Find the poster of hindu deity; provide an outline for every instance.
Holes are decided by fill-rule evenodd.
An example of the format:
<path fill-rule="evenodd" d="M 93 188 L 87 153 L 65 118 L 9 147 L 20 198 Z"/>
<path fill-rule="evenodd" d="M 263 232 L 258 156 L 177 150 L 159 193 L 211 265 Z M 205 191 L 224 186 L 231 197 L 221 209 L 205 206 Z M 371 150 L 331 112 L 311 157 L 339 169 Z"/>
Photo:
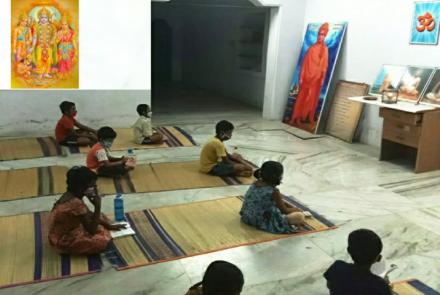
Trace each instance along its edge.
<path fill-rule="evenodd" d="M 440 26 L 440 1 L 425 1 L 421 2 L 415 2 L 414 16 L 412 22 L 410 43 L 415 44 L 436 45 L 438 41 Z"/>
<path fill-rule="evenodd" d="M 11 0 L 11 61 L 11 88 L 78 88 L 78 66 L 79 46 L 78 42 L 79 8 L 78 0 Z"/>
<path fill-rule="evenodd" d="M 294 75 L 290 90 L 285 113 L 283 118 L 283 122 L 315 134 L 319 128 L 322 111 L 336 64 L 347 26 L 347 23 L 312 23 L 308 25 L 300 55 Z"/>

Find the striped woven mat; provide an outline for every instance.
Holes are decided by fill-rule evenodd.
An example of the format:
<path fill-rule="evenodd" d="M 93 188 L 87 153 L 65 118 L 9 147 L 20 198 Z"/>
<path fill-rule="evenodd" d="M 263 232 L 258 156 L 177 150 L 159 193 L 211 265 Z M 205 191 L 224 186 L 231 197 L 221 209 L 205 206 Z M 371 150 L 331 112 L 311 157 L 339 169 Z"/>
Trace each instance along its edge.
<path fill-rule="evenodd" d="M 87 153 L 91 147 L 80 147 L 75 146 L 63 147 L 59 145 L 53 137 L 39 137 L 35 138 L 23 138 L 0 140 L 0 161 L 14 160 L 47 157 L 60 156 L 68 154 L 67 149 L 71 154 L 80 153 Z M 115 129 L 118 135 L 111 149 L 117 151 L 126 150 L 129 148 L 138 149 L 170 148 L 168 147 L 187 147 L 196 146 L 195 142 L 191 136 L 181 128 L 174 126 L 155 127 L 157 132 L 162 134 L 166 140 L 162 144 L 140 145 L 133 143 L 132 129 L 126 128 Z"/>
<path fill-rule="evenodd" d="M 0 288 L 8 287 L 81 275 L 92 273 L 100 270 L 102 263 L 99 255 L 91 256 L 77 256 L 61 255 L 55 252 L 50 246 L 48 240 L 48 212 L 40 212 L 38 213 L 4 217 L 0 217 L 0 258 Z"/>
<path fill-rule="evenodd" d="M 139 165 L 124 177 L 112 179 L 113 178 L 99 178 L 98 183 L 99 194 L 108 195 L 118 192 L 127 194 L 129 193 L 155 192 L 198 188 L 217 187 L 232 185 L 251 184 L 254 180 L 253 178 L 233 177 L 218 177 L 205 174 L 198 172 L 199 166 L 198 160 L 189 162 L 161 163 L 154 163 L 146 165 Z M 69 167 L 59 166 L 52 166 L 50 167 L 45 167 L 0 171 L 0 201 L 6 201 L 60 194 L 64 192 L 66 188 L 66 173 Z"/>
<path fill-rule="evenodd" d="M 411 280 L 394 283 L 392 284 L 393 290 L 393 292 L 397 295 L 440 295 L 440 293 L 436 291 L 422 282 L 418 280 L 414 279 Z"/>
<path fill-rule="evenodd" d="M 335 225 L 318 214 L 310 210 L 293 198 L 286 198 L 286 202 L 309 211 L 313 214 L 313 218 L 307 218 L 306 224 L 295 234 L 272 234 L 258 230 L 241 222 L 239 212 L 242 205 L 243 197 L 229 197 L 215 200 L 205 201 L 126 213 L 127 218 L 137 235 L 114 239 L 106 256 L 116 268 L 123 269 L 163 262 L 240 246 L 253 244 L 291 237 L 295 235 L 307 234 L 335 228 Z"/>

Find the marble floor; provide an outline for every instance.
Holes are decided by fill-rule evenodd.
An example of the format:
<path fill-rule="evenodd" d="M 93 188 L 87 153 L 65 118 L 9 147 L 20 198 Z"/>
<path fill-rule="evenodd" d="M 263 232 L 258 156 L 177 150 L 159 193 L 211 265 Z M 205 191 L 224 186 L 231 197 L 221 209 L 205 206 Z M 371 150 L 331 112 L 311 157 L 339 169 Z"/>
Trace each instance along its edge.
<path fill-rule="evenodd" d="M 227 250 L 124 271 L 115 271 L 104 258 L 104 270 L 97 274 L 0 290 L 0 294 L 118 294 L 150 294 L 165 295 L 184 294 L 188 287 L 200 280 L 207 265 L 214 260 L 221 259 L 235 263 L 242 269 L 245 279 L 244 295 L 260 294 L 328 294 L 322 274 L 335 259 L 349 259 L 345 249 L 348 233 L 354 229 L 367 228 L 375 230 L 382 237 L 384 245 L 383 255 L 387 264 L 395 263 L 399 267 L 391 276 L 392 280 L 417 278 L 440 291 L 440 171 L 415 175 L 409 166 L 377 161 L 377 148 L 359 144 L 348 144 L 328 136 L 323 136 L 315 138 L 280 123 L 260 119 L 258 110 L 233 111 L 223 115 L 237 124 L 233 137 L 226 145 L 231 149 L 235 147 L 247 158 L 258 165 L 269 159 L 282 162 L 285 168 L 285 176 L 280 188 L 283 193 L 293 196 L 338 225 L 335 230 Z M 126 210 L 135 210 L 216 198 L 244 193 L 247 186 L 229 187 L 127 195 L 125 201 Z M 213 134 L 214 122 L 222 116 L 220 111 L 210 116 L 205 116 L 166 114 L 156 120 L 162 124 L 177 124 L 190 133 L 198 143 L 202 143 Z M 198 158 L 200 147 L 150 150 L 136 153 L 141 163 L 193 160 Z M 57 196 L 0 203 L 0 215 L 10 215 L 50 209 Z M 84 155 L 66 157 L 0 162 L 0 169 L 11 169 L 52 165 L 71 165 L 84 163 Z M 112 198 L 105 198 L 103 208 L 106 212 L 112 212 Z"/>

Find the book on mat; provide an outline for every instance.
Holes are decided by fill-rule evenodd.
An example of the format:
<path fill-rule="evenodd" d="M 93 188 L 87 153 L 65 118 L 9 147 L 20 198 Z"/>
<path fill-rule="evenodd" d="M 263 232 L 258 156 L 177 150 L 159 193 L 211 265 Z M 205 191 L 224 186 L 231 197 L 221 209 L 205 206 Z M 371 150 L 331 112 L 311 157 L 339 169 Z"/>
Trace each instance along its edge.
<path fill-rule="evenodd" d="M 133 230 L 128 222 L 123 221 L 121 222 L 117 222 L 113 224 L 122 224 L 126 225 L 126 228 L 118 231 L 111 231 L 111 234 L 112 238 L 116 238 L 131 235 L 135 235 L 135 234 L 134 230 Z"/>

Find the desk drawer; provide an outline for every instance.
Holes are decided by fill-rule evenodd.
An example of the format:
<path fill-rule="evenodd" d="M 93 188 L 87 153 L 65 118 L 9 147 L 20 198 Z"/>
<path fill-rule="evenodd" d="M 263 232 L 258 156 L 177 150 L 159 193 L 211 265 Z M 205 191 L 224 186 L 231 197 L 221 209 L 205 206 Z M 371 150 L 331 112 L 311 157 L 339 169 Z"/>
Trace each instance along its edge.
<path fill-rule="evenodd" d="M 415 125 L 420 125 L 420 124 L 422 120 L 422 114 L 418 113 L 411 113 L 385 108 L 380 108 L 380 112 L 379 115 L 385 119 L 383 120 L 391 120 L 400 122 L 404 124 Z"/>
<path fill-rule="evenodd" d="M 421 127 L 397 122 L 395 121 L 385 119 L 383 126 L 383 138 L 388 140 L 412 147 L 417 148 L 421 131 Z"/>

